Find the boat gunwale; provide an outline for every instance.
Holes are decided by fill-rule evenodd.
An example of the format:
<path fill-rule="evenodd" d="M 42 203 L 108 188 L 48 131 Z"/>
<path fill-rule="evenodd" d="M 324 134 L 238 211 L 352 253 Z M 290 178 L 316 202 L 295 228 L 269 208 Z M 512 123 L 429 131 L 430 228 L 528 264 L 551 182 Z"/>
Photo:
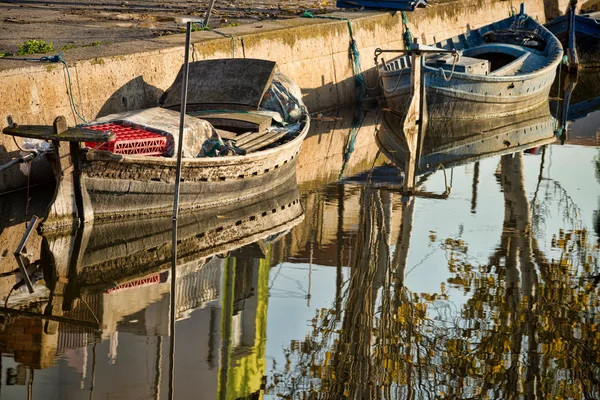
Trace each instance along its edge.
<path fill-rule="evenodd" d="M 547 28 L 533 19 L 531 16 L 527 15 L 537 26 L 536 28 L 546 31 L 547 35 L 552 41 L 547 43 L 546 47 L 547 49 L 553 42 L 556 48 L 553 55 L 542 56 L 549 60 L 547 65 L 535 71 L 520 75 L 507 75 L 503 76 L 491 75 L 482 75 L 472 74 L 456 71 L 453 72 L 450 82 L 456 77 L 468 81 L 487 82 L 491 83 L 498 82 L 502 83 L 507 82 L 512 82 L 516 80 L 526 81 L 538 78 L 542 75 L 547 74 L 549 69 L 555 69 L 562 59 L 564 52 L 561 41 Z M 410 71 L 410 68 L 387 70 L 378 66 L 379 73 L 383 77 L 390 78 L 402 74 L 404 70 Z M 440 68 L 436 68 L 426 65 L 423 68 L 427 74 L 433 74 L 444 77 L 447 72 Z M 401 55 L 386 62 L 386 64 L 390 64 L 397 60 L 410 57 L 407 55 Z M 465 32 L 447 39 L 446 41 L 469 33 Z M 472 31 L 477 31 L 492 24 L 488 24 Z M 461 51 L 472 49 L 482 45 L 462 49 Z M 441 43 L 441 41 L 434 44 L 433 46 L 443 48 L 437 45 Z M 510 17 L 498 22 L 499 23 L 515 17 Z M 534 52 L 530 52 L 535 54 L 540 52 Z"/>
<path fill-rule="evenodd" d="M 300 123 L 304 125 L 295 138 L 281 145 L 271 148 L 254 152 L 247 153 L 246 155 L 236 155 L 217 157 L 182 158 L 182 165 L 185 167 L 194 167 L 198 168 L 215 166 L 218 167 L 251 163 L 261 159 L 267 158 L 271 155 L 291 149 L 301 144 L 308 133 L 310 125 L 310 116 L 306 113 L 304 118 Z M 123 163 L 154 165 L 159 165 L 165 167 L 176 167 L 177 161 L 177 157 L 153 156 L 118 154 L 100 150 L 85 153 L 85 157 L 88 162 L 98 161 L 105 161 Z"/>

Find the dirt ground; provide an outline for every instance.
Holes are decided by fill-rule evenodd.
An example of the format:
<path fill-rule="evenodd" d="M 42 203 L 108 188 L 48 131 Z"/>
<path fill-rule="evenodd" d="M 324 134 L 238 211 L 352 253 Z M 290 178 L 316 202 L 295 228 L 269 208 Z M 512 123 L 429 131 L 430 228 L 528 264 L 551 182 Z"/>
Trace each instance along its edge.
<path fill-rule="evenodd" d="M 90 47 L 180 33 L 183 26 L 175 22 L 174 17 L 190 16 L 205 17 L 209 0 L 193 1 L 118 0 L 66 1 L 52 2 L 32 0 L 28 1 L 0 2 L 0 55 L 10 53 L 16 55 L 20 45 L 29 40 L 42 40 L 52 43 L 55 52 L 76 47 Z M 212 29 L 271 19 L 297 18 L 303 11 L 308 10 L 314 14 L 336 11 L 335 0 L 293 0 L 228 1 L 216 0 L 208 24 Z"/>

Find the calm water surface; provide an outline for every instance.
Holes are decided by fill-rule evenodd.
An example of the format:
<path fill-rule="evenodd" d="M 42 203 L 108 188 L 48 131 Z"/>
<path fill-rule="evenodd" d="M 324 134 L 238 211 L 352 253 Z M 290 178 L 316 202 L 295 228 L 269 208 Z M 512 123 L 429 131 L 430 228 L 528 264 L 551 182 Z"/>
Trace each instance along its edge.
<path fill-rule="evenodd" d="M 599 255 L 600 233 L 600 112 L 596 111 L 571 124 L 566 145 L 552 144 L 532 151 L 489 157 L 429 175 L 419 188 L 428 195 L 407 198 L 400 195 L 398 171 L 380 158 L 371 174 L 355 171 L 340 182 L 306 183 L 271 202 L 248 206 L 248 215 L 263 215 L 262 225 L 250 226 L 248 232 L 232 234 L 231 244 L 212 251 L 205 235 L 183 243 L 191 249 L 177 271 L 175 358 L 170 359 L 169 310 L 170 273 L 161 260 L 160 224 L 92 232 L 82 262 L 92 265 L 99 260 L 112 267 L 110 275 L 101 270 L 94 284 L 81 282 L 71 310 L 62 310 L 63 299 L 70 296 L 67 281 L 51 283 L 54 291 L 44 290 L 44 281 L 37 281 L 35 300 L 21 288 L 5 295 L 8 307 L 30 311 L 31 315 L 2 314 L 0 333 L 1 363 L 0 396 L 9 399 L 167 399 L 170 391 L 170 360 L 174 360 L 174 391 L 176 399 L 343 398 L 361 399 L 458 398 L 600 398 Z M 45 247 L 54 248 L 55 263 L 60 263 L 60 241 L 48 237 Z M 256 210 L 271 210 L 282 205 L 278 218 Z M 192 230 L 204 223 L 200 217 L 186 225 Z M 52 314 L 55 320 L 36 319 L 35 313 Z M 449 196 L 440 196 L 448 185 Z M 50 261 L 42 255 L 40 265 Z"/>

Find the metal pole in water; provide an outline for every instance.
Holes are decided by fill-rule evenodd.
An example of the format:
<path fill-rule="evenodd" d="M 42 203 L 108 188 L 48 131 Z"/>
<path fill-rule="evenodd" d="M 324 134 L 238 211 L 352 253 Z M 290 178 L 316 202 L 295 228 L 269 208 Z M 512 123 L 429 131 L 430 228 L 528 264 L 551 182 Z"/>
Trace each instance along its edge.
<path fill-rule="evenodd" d="M 181 97 L 180 116 L 179 135 L 177 153 L 176 176 L 173 217 L 172 218 L 172 261 L 171 276 L 170 299 L 170 333 L 171 337 L 170 344 L 169 394 L 169 399 L 174 399 L 174 363 L 175 341 L 175 317 L 176 295 L 176 276 L 177 254 L 177 222 L 179 207 L 180 185 L 181 181 L 182 153 L 184 127 L 186 111 L 189 64 L 189 56 L 191 36 L 191 20 L 186 20 L 186 34 L 184 58 L 182 92 Z"/>

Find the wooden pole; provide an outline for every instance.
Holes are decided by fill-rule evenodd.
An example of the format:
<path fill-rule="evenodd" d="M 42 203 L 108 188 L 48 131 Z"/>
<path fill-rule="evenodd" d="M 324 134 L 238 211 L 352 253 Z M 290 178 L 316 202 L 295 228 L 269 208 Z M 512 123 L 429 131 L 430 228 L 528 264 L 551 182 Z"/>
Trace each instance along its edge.
<path fill-rule="evenodd" d="M 403 187 L 404 193 L 411 194 L 415 187 L 416 172 L 421 145 L 425 130 L 427 120 L 425 100 L 425 87 L 423 79 L 424 56 L 418 51 L 411 54 L 411 78 L 410 97 L 408 109 L 403 124 L 404 137 L 406 141 L 406 151 L 407 155 L 405 165 L 405 175 Z M 414 43 L 417 44 L 417 39 L 414 39 Z"/>
<path fill-rule="evenodd" d="M 210 0 L 209 6 L 207 11 L 203 25 L 206 26 L 208 26 L 209 20 L 211 15 L 215 0 Z"/>

